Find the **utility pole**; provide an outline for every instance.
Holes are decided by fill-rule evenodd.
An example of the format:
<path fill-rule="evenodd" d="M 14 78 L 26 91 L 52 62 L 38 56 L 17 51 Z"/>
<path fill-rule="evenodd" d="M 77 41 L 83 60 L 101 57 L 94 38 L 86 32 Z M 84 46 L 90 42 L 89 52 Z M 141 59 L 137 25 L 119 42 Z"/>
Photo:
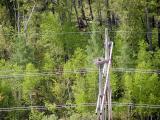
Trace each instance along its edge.
<path fill-rule="evenodd" d="M 98 83 L 99 89 L 98 99 L 97 100 L 96 113 L 98 116 L 97 120 L 106 120 L 106 103 L 108 107 L 108 120 L 112 120 L 112 91 L 111 91 L 109 74 L 111 65 L 111 61 L 113 45 L 113 44 L 114 43 L 109 40 L 108 29 L 105 29 L 105 44 L 104 42 L 105 48 L 105 58 L 103 59 L 98 59 L 96 62 L 97 66 L 98 64 L 99 70 L 99 79 Z M 104 75 L 106 82 L 105 80 L 104 88 L 103 85 L 103 81 L 102 83 L 103 77 Z"/>

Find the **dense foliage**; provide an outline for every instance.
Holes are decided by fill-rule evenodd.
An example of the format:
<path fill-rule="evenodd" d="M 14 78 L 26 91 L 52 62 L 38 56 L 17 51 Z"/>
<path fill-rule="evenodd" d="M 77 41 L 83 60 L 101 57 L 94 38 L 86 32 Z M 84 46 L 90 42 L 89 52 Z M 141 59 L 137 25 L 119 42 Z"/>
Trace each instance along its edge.
<path fill-rule="evenodd" d="M 110 39 L 114 42 L 113 58 L 112 62 L 113 68 L 122 68 L 126 69 L 131 68 L 142 72 L 137 72 L 111 71 L 112 94 L 113 102 L 128 103 L 134 103 L 131 107 L 125 106 L 121 107 L 113 106 L 113 118 L 118 120 L 137 119 L 160 119 L 160 109 L 145 108 L 134 107 L 134 104 L 141 104 L 160 105 L 160 99 L 159 89 L 160 85 L 160 77 L 158 71 L 149 73 L 145 70 L 158 70 L 160 66 L 160 0 L 82 0 L 1 0 L 0 3 L 0 108 L 5 108 L 31 106 L 44 106 L 48 109 L 37 110 L 33 108 L 26 110 L 22 110 L 0 111 L 0 119 L 5 120 L 57 120 L 91 120 L 96 119 L 95 110 L 95 106 L 84 106 L 83 103 L 96 103 L 98 91 L 97 81 L 98 77 L 97 68 L 93 61 L 100 57 L 104 57 L 104 30 L 108 27 Z M 56 105 L 63 105 L 66 104 L 76 104 L 76 107 L 71 107 L 57 108 Z M 146 74 L 142 73 L 144 70 Z"/>

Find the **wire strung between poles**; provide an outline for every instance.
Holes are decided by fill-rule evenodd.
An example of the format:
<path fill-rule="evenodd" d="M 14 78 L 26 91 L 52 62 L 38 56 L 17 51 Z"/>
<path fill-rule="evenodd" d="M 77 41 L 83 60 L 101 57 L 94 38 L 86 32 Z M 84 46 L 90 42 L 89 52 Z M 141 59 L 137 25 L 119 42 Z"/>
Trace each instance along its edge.
<path fill-rule="evenodd" d="M 128 103 L 124 103 L 112 102 L 113 107 L 126 107 L 139 108 L 156 109 L 160 109 L 160 105 L 146 104 L 140 104 Z M 29 111 L 33 109 L 40 110 L 47 110 L 49 109 L 45 106 L 22 106 L 20 107 L 12 107 L 4 108 L 0 108 L 0 112 L 5 112 L 20 111 Z M 71 108 L 75 108 L 79 106 L 82 107 L 92 107 L 96 106 L 96 103 L 83 103 L 79 104 L 64 104 L 56 105 L 55 107 L 56 109 Z M 108 104 L 104 104 L 107 106 L 108 106 Z"/>

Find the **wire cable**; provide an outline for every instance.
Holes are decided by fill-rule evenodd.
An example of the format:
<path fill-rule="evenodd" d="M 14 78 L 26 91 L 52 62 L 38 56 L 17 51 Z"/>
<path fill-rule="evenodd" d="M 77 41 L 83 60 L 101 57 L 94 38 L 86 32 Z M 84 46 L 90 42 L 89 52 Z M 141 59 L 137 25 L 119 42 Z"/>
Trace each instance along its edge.
<path fill-rule="evenodd" d="M 126 107 L 139 108 L 156 109 L 160 109 L 160 105 L 146 104 L 140 104 L 128 103 L 124 103 L 112 102 L 113 107 Z M 19 111 L 29 111 L 33 109 L 40 110 L 47 110 L 49 109 L 45 106 L 22 106 L 20 107 L 12 107 L 4 108 L 0 108 L 0 112 L 4 112 Z M 64 104 L 56 105 L 55 107 L 56 109 L 69 108 L 84 107 L 95 107 L 96 105 L 96 103 L 82 103 L 78 104 Z M 104 104 L 107 105 L 109 104 Z"/>
<path fill-rule="evenodd" d="M 29 74 L 36 73 L 51 73 L 55 72 L 53 73 L 60 72 L 64 72 L 62 73 L 69 72 L 80 72 L 80 73 L 84 71 L 84 72 L 87 71 L 87 72 L 90 71 L 98 71 L 98 67 L 97 69 L 95 68 L 83 67 L 85 68 L 81 67 L 83 68 L 71 69 L 62 69 L 64 70 L 60 69 L 52 70 L 51 69 L 47 70 L 40 70 L 42 71 L 36 70 L 12 70 L 4 69 L 0 69 L 0 73 L 11 73 L 18 72 L 22 72 L 27 74 L 28 72 Z M 140 68 L 142 69 L 134 68 L 125 68 L 121 67 L 117 68 L 116 67 L 114 68 L 115 67 L 111 68 L 113 72 L 114 71 L 123 71 L 121 72 L 126 71 L 131 71 L 135 72 L 133 71 L 142 72 L 148 72 L 146 73 L 151 72 L 160 72 L 160 69 L 146 69 Z"/>
<path fill-rule="evenodd" d="M 94 31 L 80 32 L 64 32 L 66 31 L 59 32 L 47 31 L 49 32 L 45 32 L 41 33 L 43 32 L 39 33 L 26 33 L 29 35 L 55 35 L 53 34 L 58 35 L 66 35 L 69 34 L 67 35 L 78 34 L 83 34 L 81 35 L 88 34 L 92 34 L 99 33 L 103 33 L 103 31 Z M 25 33 L 3 33 L 3 35 L 25 35 Z"/>
<path fill-rule="evenodd" d="M 0 73 L 3 72 L 3 74 L 0 74 L 0 78 L 2 79 L 9 78 L 16 78 L 31 77 L 49 76 L 59 75 L 72 74 L 80 74 L 93 73 L 98 72 L 98 69 L 92 68 L 81 68 L 83 69 L 78 69 L 70 70 L 72 69 L 60 70 L 52 71 L 48 72 L 47 70 L 47 72 L 43 72 L 29 71 L 24 72 L 25 71 L 2 71 L 1 69 Z M 111 71 L 114 73 L 120 72 L 125 73 L 138 73 L 142 74 L 140 73 L 147 74 L 160 74 L 160 70 L 144 69 L 127 68 L 126 68 L 111 68 Z M 4 74 L 4 72 L 14 72 L 10 74 L 6 73 L 8 74 Z M 21 72 L 23 73 L 13 73 L 15 72 Z"/>
<path fill-rule="evenodd" d="M 35 34 L 37 33 L 28 33 L 28 35 L 43 35 L 41 36 L 46 35 L 54 35 L 52 34 L 59 35 L 68 35 L 81 34 L 81 35 L 88 34 L 88 35 L 92 34 L 103 33 L 103 31 L 91 31 L 89 32 L 53 32 L 41 33 Z M 149 32 L 145 31 L 133 30 L 116 30 L 118 31 L 114 30 L 110 30 L 107 32 L 112 33 L 122 33 L 120 34 L 125 33 L 137 33 L 141 34 L 150 33 L 158 34 L 158 32 Z M 18 33 L 20 34 L 16 33 L 12 33 L 14 34 L 8 33 L 2 33 L 4 34 L 0 34 L 1 35 L 24 35 L 24 33 Z"/>

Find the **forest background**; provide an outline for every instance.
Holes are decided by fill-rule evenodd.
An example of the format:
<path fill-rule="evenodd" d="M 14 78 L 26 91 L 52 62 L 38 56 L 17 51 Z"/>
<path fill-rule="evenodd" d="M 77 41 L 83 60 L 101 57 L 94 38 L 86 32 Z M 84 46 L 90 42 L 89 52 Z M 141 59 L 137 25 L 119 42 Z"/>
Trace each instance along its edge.
<path fill-rule="evenodd" d="M 113 106 L 113 119 L 117 120 L 136 119 L 142 120 L 147 119 L 159 120 L 160 116 L 160 110 L 149 107 L 134 107 L 135 104 L 160 105 L 160 91 L 159 93 L 160 81 L 159 70 L 160 64 L 160 0 L 0 0 L 0 108 L 5 108 L 33 106 L 45 106 L 46 109 L 37 110 L 33 108 L 28 110 L 0 110 L 0 119 L 3 120 L 55 120 L 91 120 L 96 119 L 95 110 L 95 106 L 84 106 L 84 103 L 96 103 L 98 91 L 98 70 L 94 62 L 98 57 L 104 57 L 104 32 L 107 27 L 110 39 L 114 43 L 112 65 L 113 69 L 111 73 L 112 98 L 115 103 L 132 103 L 134 106 L 121 106 L 123 107 Z M 76 107 L 67 107 L 57 108 L 56 105 L 76 104 Z"/>

